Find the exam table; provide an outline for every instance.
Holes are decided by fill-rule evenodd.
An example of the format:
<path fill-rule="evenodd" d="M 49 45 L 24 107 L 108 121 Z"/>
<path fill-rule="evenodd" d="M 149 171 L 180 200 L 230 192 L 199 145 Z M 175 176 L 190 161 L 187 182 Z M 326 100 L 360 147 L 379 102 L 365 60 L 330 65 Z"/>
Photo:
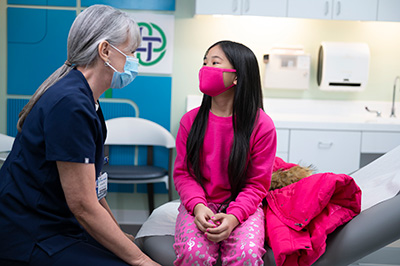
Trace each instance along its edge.
<path fill-rule="evenodd" d="M 325 253 L 312 265 L 319 266 L 343 266 L 351 264 L 373 252 L 378 250 L 395 241 L 400 239 L 400 195 L 399 191 L 400 181 L 400 146 L 399 146 L 358 171 L 351 175 L 360 187 L 366 200 L 361 201 L 368 208 L 362 208 L 362 212 L 346 224 L 338 228 L 332 233 L 328 235 Z M 172 265 L 176 257 L 173 249 L 174 239 L 175 220 L 178 213 L 179 200 L 175 200 L 156 208 L 138 232 L 135 242 L 151 258 L 164 266 Z M 272 250 L 266 245 L 267 252 L 264 257 L 264 266 L 276 266 Z M 390 189 L 392 194 L 386 193 L 385 189 Z"/>
<path fill-rule="evenodd" d="M 328 236 L 326 251 L 313 265 L 318 266 L 335 266 L 348 265 L 385 246 L 400 238 L 400 194 L 397 194 L 395 197 L 380 203 L 362 212 L 357 216 L 345 225 L 336 229 L 333 233 Z M 173 249 L 174 239 L 174 235 L 155 235 L 151 236 L 140 237 L 135 241 L 141 249 L 151 258 L 164 266 L 172 265 L 176 257 Z M 266 248 L 267 251 L 264 257 L 265 266 L 271 266 L 275 265 L 274 258 L 272 251 L 267 245 Z M 161 209 L 161 213 L 156 211 L 152 213 L 161 218 L 165 217 Z M 179 202 L 165 203 L 172 204 L 179 207 Z M 159 208 L 163 208 L 165 204 Z"/>

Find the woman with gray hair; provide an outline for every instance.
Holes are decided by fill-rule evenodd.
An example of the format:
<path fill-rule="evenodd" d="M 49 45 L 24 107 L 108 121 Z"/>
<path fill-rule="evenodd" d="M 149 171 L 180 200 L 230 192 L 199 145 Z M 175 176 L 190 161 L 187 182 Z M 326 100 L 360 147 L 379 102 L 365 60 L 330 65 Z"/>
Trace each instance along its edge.
<path fill-rule="evenodd" d="M 101 109 L 98 104 L 99 97 L 109 88 L 122 88 L 130 83 L 137 75 L 138 61 L 133 55 L 140 43 L 139 26 L 125 13 L 105 5 L 95 5 L 86 9 L 78 15 L 71 27 L 68 38 L 68 53 L 66 63 L 58 69 L 41 85 L 21 112 L 18 124 L 18 131 L 12 150 L 0 171 L 0 265 L 124 265 L 158 265 L 147 256 L 132 242 L 133 237 L 121 231 L 104 197 L 107 183 L 106 175 L 100 172 L 104 161 L 103 148 L 106 132 L 105 124 Z"/>

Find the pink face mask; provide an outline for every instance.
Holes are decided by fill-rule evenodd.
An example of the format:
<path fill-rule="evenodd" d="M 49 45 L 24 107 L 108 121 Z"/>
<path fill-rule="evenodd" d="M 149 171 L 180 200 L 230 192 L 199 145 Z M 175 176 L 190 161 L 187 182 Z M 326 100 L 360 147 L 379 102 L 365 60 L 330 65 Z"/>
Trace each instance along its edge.
<path fill-rule="evenodd" d="M 207 95 L 211 96 L 212 97 L 216 96 L 226 91 L 234 86 L 236 84 L 233 84 L 227 87 L 225 87 L 223 76 L 223 72 L 236 72 L 236 70 L 234 69 L 226 69 L 214 67 L 203 66 L 199 71 L 200 91 Z"/>

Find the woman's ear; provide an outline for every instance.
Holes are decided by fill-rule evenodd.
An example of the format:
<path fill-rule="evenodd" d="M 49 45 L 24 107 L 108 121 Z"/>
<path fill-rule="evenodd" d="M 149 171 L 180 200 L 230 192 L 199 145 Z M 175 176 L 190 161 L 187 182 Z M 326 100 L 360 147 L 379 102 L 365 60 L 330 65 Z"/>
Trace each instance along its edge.
<path fill-rule="evenodd" d="M 109 59 L 110 44 L 106 41 L 102 41 L 98 46 L 98 50 L 99 56 L 104 62 L 108 62 L 109 61 L 108 57 Z"/>
<path fill-rule="evenodd" d="M 236 74 L 233 82 L 234 85 L 237 85 L 237 76 Z"/>

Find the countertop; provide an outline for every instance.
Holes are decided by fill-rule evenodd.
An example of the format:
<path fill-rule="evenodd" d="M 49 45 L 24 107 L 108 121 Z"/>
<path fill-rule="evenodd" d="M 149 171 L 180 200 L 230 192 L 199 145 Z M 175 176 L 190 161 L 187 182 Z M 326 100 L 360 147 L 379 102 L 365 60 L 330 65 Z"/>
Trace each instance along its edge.
<path fill-rule="evenodd" d="M 397 112 L 397 118 L 390 118 L 391 102 L 373 101 L 342 101 L 320 100 L 296 99 L 291 99 L 273 98 L 275 99 L 264 98 L 264 110 L 273 120 L 277 129 L 297 129 L 334 130 L 394 132 L 400 132 L 400 102 Z M 187 111 L 192 109 L 200 105 L 202 97 L 201 95 L 189 95 L 187 99 Z M 366 105 L 371 110 L 376 110 L 381 112 L 381 117 L 377 117 L 376 113 L 372 113 L 365 110 Z"/>
<path fill-rule="evenodd" d="M 272 113 L 268 115 L 272 118 L 277 129 L 306 129 L 325 130 L 368 131 L 400 132 L 400 118 L 394 118 L 392 119 L 379 117 L 370 118 L 351 116 L 338 116 L 316 115 L 281 114 Z"/>

